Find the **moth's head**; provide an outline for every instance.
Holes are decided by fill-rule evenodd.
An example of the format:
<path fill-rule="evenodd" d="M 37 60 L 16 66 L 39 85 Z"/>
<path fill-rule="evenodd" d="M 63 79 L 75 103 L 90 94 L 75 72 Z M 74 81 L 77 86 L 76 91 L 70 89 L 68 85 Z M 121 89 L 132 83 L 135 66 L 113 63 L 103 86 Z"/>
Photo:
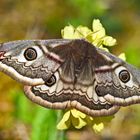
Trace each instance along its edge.
<path fill-rule="evenodd" d="M 59 56 L 54 53 L 50 51 L 52 49 L 58 45 L 64 44 L 70 41 L 66 40 L 24 40 L 22 41 L 15 41 L 6 43 L 2 43 L 0 46 L 0 71 L 4 72 L 13 78 L 24 84 L 29 85 L 33 85 L 44 84 L 53 74 L 59 67 L 63 61 Z"/>

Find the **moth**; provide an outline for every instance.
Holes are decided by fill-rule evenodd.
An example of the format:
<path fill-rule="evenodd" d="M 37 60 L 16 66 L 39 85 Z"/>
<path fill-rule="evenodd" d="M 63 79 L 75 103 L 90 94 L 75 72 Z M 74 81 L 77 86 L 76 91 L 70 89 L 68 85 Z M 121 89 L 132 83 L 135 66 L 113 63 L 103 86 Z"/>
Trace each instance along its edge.
<path fill-rule="evenodd" d="M 68 40 L 66 39 L 54 39 L 50 40 L 29 40 L 13 41 L 0 44 L 0 70 L 13 78 L 24 85 L 24 90 L 25 94 L 29 99 L 38 104 L 42 106 L 47 108 L 58 109 L 62 109 L 75 108 L 80 111 L 88 115 L 93 116 L 106 116 L 115 114 L 119 110 L 121 106 L 126 106 L 140 102 L 140 71 L 134 67 L 115 56 L 110 53 L 96 47 L 87 41 L 83 39 Z"/>

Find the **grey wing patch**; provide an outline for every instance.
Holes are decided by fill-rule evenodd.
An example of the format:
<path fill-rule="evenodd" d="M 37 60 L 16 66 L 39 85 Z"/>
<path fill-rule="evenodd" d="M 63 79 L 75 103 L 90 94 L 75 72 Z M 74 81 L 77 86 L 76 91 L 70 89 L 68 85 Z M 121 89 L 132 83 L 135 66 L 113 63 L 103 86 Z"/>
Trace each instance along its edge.
<path fill-rule="evenodd" d="M 38 43 L 37 45 L 37 42 L 37 41 L 33 41 L 29 40 L 31 41 L 21 41 L 5 43 L 1 45 L 0 51 L 4 52 L 3 53 L 3 57 L 4 58 L 0 59 L 0 71 L 2 71 L 18 81 L 26 85 L 33 85 L 44 84 L 46 80 L 50 78 L 53 73 L 58 69 L 63 61 L 60 58 L 59 60 L 59 56 L 53 54 L 48 52 L 45 52 L 46 49 L 47 51 L 47 46 L 45 49 L 45 46 Z M 30 57 L 35 56 L 33 55 L 34 53 L 36 57 L 31 60 L 27 59 L 27 54 Z M 32 54 L 30 51 L 27 50 L 32 50 Z M 42 43 L 39 40 L 38 42 Z"/>
<path fill-rule="evenodd" d="M 110 84 L 106 85 L 98 85 L 97 89 L 98 95 L 99 96 L 103 96 L 105 99 L 106 100 L 112 104 L 118 105 L 121 106 L 127 106 L 133 104 L 139 103 L 140 101 L 140 91 L 139 89 L 135 87 L 131 88 L 129 87 L 123 88 L 120 86 L 121 87 L 117 87 L 113 84 L 108 85 Z"/>
<path fill-rule="evenodd" d="M 94 91 L 94 86 L 78 86 L 78 85 L 74 87 L 74 85 L 66 83 L 64 83 L 60 78 L 59 80 L 59 75 L 56 71 L 55 75 L 57 79 L 57 82 L 51 87 L 47 87 L 46 85 L 32 86 L 25 86 L 25 88 L 24 88 L 26 96 L 34 102 L 48 108 L 60 109 L 75 108 L 80 111 L 88 115 L 93 116 L 104 116 L 111 115 L 115 113 L 119 110 L 119 106 L 115 105 L 113 105 L 105 100 L 104 98 L 100 97 L 98 98 L 95 92 Z"/>
<path fill-rule="evenodd" d="M 112 104 L 120 106 L 127 106 L 133 104 L 140 103 L 140 91 L 139 84 L 138 80 L 136 80 L 134 75 L 135 74 L 131 73 L 131 68 L 130 70 L 124 62 L 124 65 L 116 65 L 116 67 L 113 67 L 107 70 L 108 71 L 100 72 L 101 71 L 96 72 L 95 76 L 96 78 L 97 84 L 95 88 L 96 92 L 99 97 L 104 97 L 105 99 L 106 100 Z M 126 71 L 127 75 L 124 75 L 120 76 L 121 72 L 123 72 Z M 127 81 L 123 81 L 126 79 L 120 79 L 122 78 L 126 78 Z M 128 75 L 128 80 L 127 78 Z"/>

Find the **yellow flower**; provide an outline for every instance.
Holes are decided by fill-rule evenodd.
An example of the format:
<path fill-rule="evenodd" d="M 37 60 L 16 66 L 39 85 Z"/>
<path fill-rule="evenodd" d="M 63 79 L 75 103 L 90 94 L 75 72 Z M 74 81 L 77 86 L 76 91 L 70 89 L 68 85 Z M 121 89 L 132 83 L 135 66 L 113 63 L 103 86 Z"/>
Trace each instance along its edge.
<path fill-rule="evenodd" d="M 78 129 L 79 129 L 86 125 L 86 121 L 85 123 L 84 118 L 86 118 L 86 115 L 83 113 L 75 109 L 70 109 L 72 110 L 68 110 L 67 113 L 66 111 L 62 119 L 57 126 L 57 128 L 63 130 L 64 129 L 68 129 L 68 128 L 73 126 L 74 127 Z"/>
<path fill-rule="evenodd" d="M 108 49 L 103 46 L 112 46 L 116 45 L 116 39 L 113 38 L 113 37 L 106 35 L 105 29 L 104 28 L 98 19 L 94 19 L 92 25 L 92 30 L 85 26 L 83 26 L 81 25 L 76 28 L 75 28 L 71 25 L 67 26 L 63 29 L 61 31 L 62 37 L 65 39 L 78 39 L 82 38 L 85 39 L 90 42 L 97 47 L 99 47 L 104 50 L 109 51 Z M 66 111 L 63 117 L 59 123 L 58 122 L 57 128 L 62 130 L 63 129 L 67 129 L 70 127 L 74 127 L 78 129 L 79 129 L 85 126 L 85 125 L 89 125 L 92 126 L 93 130 L 98 133 L 102 131 L 104 127 L 104 124 L 109 121 L 110 122 L 114 116 L 102 117 L 93 118 L 89 116 L 88 116 L 81 112 L 75 109 L 71 109 L 67 111 Z M 122 53 L 119 57 L 122 59 L 125 59 L 125 55 L 123 54 Z"/>
<path fill-rule="evenodd" d="M 81 112 L 75 109 L 69 109 L 71 110 L 67 110 L 64 114 L 63 117 L 59 123 L 58 122 L 57 129 L 62 130 L 63 130 L 74 127 L 74 128 L 79 129 L 87 125 L 90 126 L 92 126 L 93 130 L 97 133 L 101 132 L 103 130 L 104 126 L 106 123 L 111 121 L 114 117 L 115 116 L 101 117 L 95 117 L 95 118 L 88 116 Z"/>
<path fill-rule="evenodd" d="M 66 39 L 76 39 L 83 38 L 87 40 L 93 44 L 97 47 L 105 48 L 103 46 L 103 45 L 108 46 L 114 46 L 116 43 L 116 39 L 112 38 L 114 37 L 108 36 L 106 35 L 104 27 L 102 25 L 98 19 L 94 20 L 93 21 L 92 26 L 92 30 L 85 26 L 83 26 L 81 25 L 76 28 L 75 28 L 71 25 L 65 27 L 65 28 L 61 30 L 62 37 Z"/>

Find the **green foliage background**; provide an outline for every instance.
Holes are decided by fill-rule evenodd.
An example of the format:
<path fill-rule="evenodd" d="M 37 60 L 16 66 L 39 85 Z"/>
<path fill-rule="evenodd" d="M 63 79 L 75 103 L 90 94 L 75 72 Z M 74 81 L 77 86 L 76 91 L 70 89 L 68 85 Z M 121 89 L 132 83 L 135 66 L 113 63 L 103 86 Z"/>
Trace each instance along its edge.
<path fill-rule="evenodd" d="M 0 42 L 6 41 L 24 39 L 34 39 L 38 38 L 42 39 L 57 38 L 61 38 L 60 30 L 70 23 L 75 26 L 82 25 L 88 26 L 90 29 L 93 18 L 97 18 L 100 19 L 108 34 L 116 38 L 118 43 L 116 47 L 113 48 L 112 52 L 117 55 L 123 52 L 126 54 L 127 61 L 139 67 L 140 67 L 140 61 L 139 57 L 140 47 L 140 11 L 139 13 L 140 5 L 140 1 L 138 0 L 75 0 L 36 0 L 32 1 L 26 0 L 23 1 L 19 0 L 0 0 Z M 0 74 L 1 79 L 0 86 L 0 140 L 62 140 L 66 139 L 71 140 L 98 140 L 107 138 L 121 140 L 125 139 L 130 140 L 140 140 L 140 106 L 136 105 L 126 108 L 122 108 L 113 120 L 105 129 L 101 134 L 96 134 L 89 128 L 85 128 L 79 131 L 74 130 L 70 130 L 66 132 L 56 130 L 57 124 L 62 115 L 61 112 L 43 108 L 29 101 L 24 95 L 22 91 L 22 85 L 21 85 L 10 78 L 1 73 Z"/>

